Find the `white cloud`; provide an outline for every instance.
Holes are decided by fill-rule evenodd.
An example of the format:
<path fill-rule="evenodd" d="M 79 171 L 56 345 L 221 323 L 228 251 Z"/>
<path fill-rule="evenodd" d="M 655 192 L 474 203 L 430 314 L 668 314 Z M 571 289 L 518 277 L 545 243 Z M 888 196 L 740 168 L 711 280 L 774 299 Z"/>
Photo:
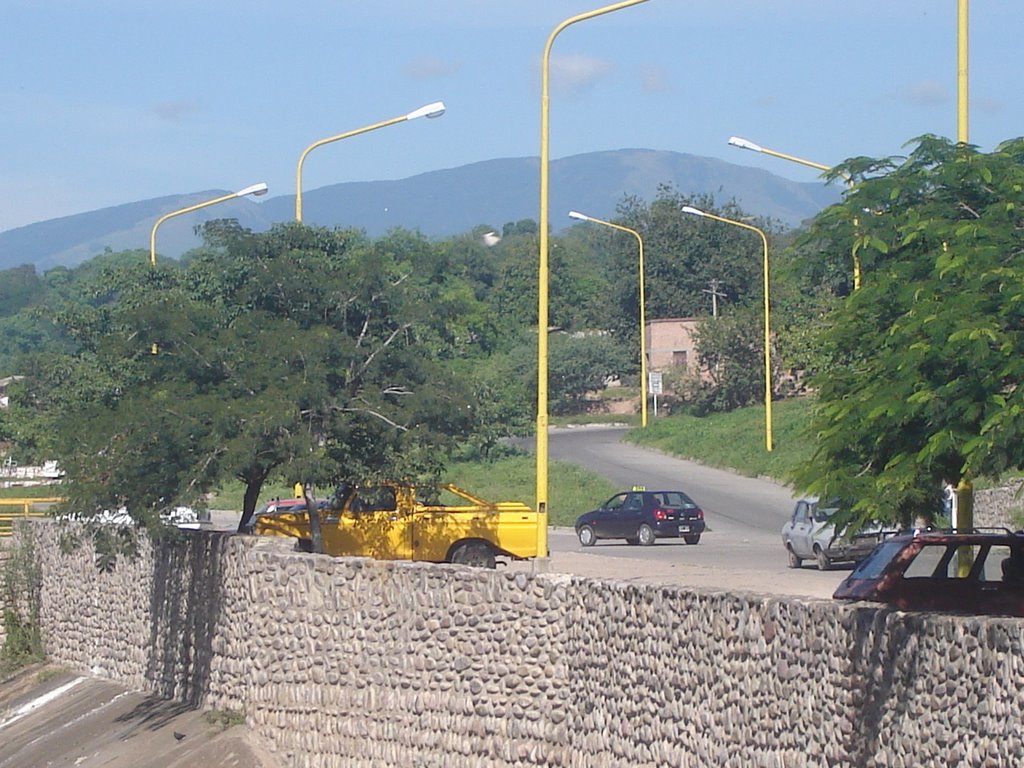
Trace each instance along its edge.
<path fill-rule="evenodd" d="M 611 70 L 611 66 L 606 60 L 591 56 L 580 54 L 573 55 L 553 56 L 550 61 L 550 68 L 551 86 L 564 95 L 576 94 L 589 88 Z"/>
<path fill-rule="evenodd" d="M 667 69 L 657 65 L 645 66 L 641 73 L 643 90 L 648 93 L 659 93 L 671 90 L 671 80 Z"/>
<path fill-rule="evenodd" d="M 937 81 L 923 80 L 898 90 L 893 94 L 894 98 L 900 101 L 917 106 L 934 106 L 948 103 L 949 97 L 946 87 Z"/>
<path fill-rule="evenodd" d="M 199 105 L 193 102 L 179 101 L 165 101 L 157 104 L 152 108 L 153 113 L 158 117 L 169 122 L 177 122 L 201 110 Z"/>
<path fill-rule="evenodd" d="M 404 68 L 405 74 L 415 80 L 432 80 L 441 78 L 459 71 L 463 65 L 459 62 L 446 60 L 430 56 L 422 56 L 407 63 Z"/>

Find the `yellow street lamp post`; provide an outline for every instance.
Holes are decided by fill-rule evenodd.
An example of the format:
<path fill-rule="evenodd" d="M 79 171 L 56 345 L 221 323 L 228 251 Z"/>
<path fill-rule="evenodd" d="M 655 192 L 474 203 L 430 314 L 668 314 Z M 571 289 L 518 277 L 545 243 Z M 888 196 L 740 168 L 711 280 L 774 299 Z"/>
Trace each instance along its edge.
<path fill-rule="evenodd" d="M 600 219 L 575 211 L 570 211 L 567 216 L 577 220 L 599 224 L 633 235 L 637 239 L 639 254 L 639 309 L 640 323 L 641 405 L 641 425 L 646 428 L 648 420 L 647 362 L 646 341 L 645 300 L 645 274 L 643 241 L 640 233 L 631 228 Z"/>
<path fill-rule="evenodd" d="M 151 230 L 150 247 L 150 259 L 152 267 L 156 267 L 156 235 L 158 227 L 165 221 L 171 218 L 234 199 L 251 195 L 258 196 L 266 194 L 268 190 L 267 184 L 261 182 L 232 193 L 165 214 L 156 221 Z"/>
<path fill-rule="evenodd" d="M 770 342 L 771 338 L 770 325 L 769 250 L 767 237 L 764 231 L 759 228 L 749 224 L 702 211 L 690 206 L 682 206 L 681 212 L 708 218 L 755 232 L 760 236 L 763 246 L 764 336 L 765 404 L 765 426 L 766 448 L 769 452 L 773 450 L 772 417 L 772 386 Z"/>
<path fill-rule="evenodd" d="M 958 142 L 962 144 L 968 143 L 969 114 L 968 105 L 969 80 L 968 75 L 968 37 L 969 15 L 969 0 L 958 0 L 958 101 L 958 117 L 957 121 L 958 131 Z"/>
<path fill-rule="evenodd" d="M 165 214 L 156 221 L 152 227 L 150 241 L 150 262 L 152 267 L 156 268 L 156 236 L 158 227 L 165 221 L 171 218 L 234 199 L 251 195 L 260 196 L 267 193 L 268 187 L 266 183 L 261 182 L 232 193 Z M 154 341 L 151 348 L 151 354 L 158 354 L 158 348 Z"/>
<path fill-rule="evenodd" d="M 302 172 L 305 159 L 312 150 L 323 145 L 421 117 L 434 118 L 439 117 L 444 114 L 446 108 L 443 102 L 439 101 L 424 106 L 407 114 L 403 115 L 361 128 L 319 140 L 308 146 L 302 153 L 298 161 L 296 175 L 296 194 L 295 217 L 297 222 L 302 222 Z"/>
<path fill-rule="evenodd" d="M 539 268 L 538 289 L 538 392 L 536 437 L 538 534 L 538 557 L 547 559 L 548 547 L 547 525 L 548 513 L 548 293 L 549 271 L 548 267 L 549 185 L 549 92 L 551 50 L 556 37 L 566 28 L 576 23 L 642 3 L 648 0 L 626 0 L 568 18 L 557 25 L 550 34 L 544 48 L 542 60 L 540 174 Z"/>
<path fill-rule="evenodd" d="M 733 135 L 728 141 L 729 145 L 757 152 L 827 172 L 833 170 L 833 167 L 802 158 L 777 151 L 764 147 L 756 143 Z M 859 256 L 855 251 L 852 255 L 853 263 L 853 278 L 854 290 L 860 289 L 861 279 L 861 265 Z M 842 174 L 848 186 L 853 182 L 848 175 Z M 855 219 L 855 226 L 858 224 Z"/>

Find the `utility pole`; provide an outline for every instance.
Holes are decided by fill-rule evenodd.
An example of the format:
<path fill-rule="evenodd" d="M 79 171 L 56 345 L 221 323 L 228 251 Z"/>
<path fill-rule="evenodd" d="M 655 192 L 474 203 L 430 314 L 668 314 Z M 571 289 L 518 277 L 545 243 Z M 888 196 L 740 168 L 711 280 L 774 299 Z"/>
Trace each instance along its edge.
<path fill-rule="evenodd" d="M 719 281 L 713 278 L 710 282 L 711 289 L 703 289 L 702 292 L 711 294 L 712 299 L 713 313 L 713 317 L 717 319 L 718 313 L 718 298 L 720 297 L 725 298 L 725 294 L 718 291 Z"/>

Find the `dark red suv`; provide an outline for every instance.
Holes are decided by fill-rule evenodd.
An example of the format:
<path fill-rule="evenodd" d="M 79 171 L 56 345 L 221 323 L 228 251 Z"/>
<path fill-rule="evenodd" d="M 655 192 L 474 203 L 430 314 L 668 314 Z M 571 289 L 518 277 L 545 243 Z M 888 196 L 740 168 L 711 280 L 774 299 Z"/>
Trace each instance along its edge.
<path fill-rule="evenodd" d="M 1015 533 L 1000 529 L 977 529 L 970 532 L 926 529 L 899 533 L 877 546 L 835 590 L 834 599 L 881 601 L 903 610 L 938 611 L 1024 617 L 1024 531 Z"/>

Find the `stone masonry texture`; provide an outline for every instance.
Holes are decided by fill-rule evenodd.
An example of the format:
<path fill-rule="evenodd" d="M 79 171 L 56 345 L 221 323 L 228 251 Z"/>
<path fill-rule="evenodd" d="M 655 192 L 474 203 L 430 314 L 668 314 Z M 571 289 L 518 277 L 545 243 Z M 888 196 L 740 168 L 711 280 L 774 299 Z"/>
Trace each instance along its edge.
<path fill-rule="evenodd" d="M 18 536 L 32 536 L 41 562 L 41 623 L 52 660 L 110 678 L 139 690 L 217 709 L 245 711 L 250 731 L 286 764 L 303 768 L 403 766 L 728 767 L 1016 766 L 1024 764 L 1024 652 L 1024 620 L 901 613 L 884 607 L 648 585 L 548 574 L 507 573 L 454 566 L 334 558 L 294 552 L 288 540 L 191 531 L 153 543 L 140 539 L 137 558 L 121 557 L 110 572 L 97 570 L 88 538 L 51 522 L 21 526 Z"/>

